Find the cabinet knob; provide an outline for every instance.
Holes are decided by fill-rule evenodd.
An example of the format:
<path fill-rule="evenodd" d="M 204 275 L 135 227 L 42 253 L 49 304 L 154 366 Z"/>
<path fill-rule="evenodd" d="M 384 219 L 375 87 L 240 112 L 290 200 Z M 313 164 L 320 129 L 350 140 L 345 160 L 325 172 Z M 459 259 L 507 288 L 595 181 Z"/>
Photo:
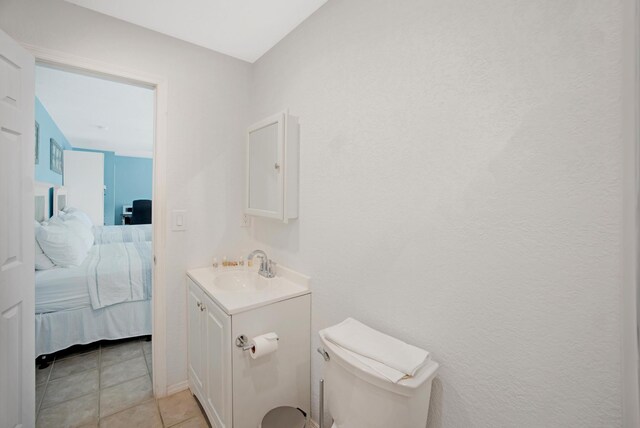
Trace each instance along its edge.
<path fill-rule="evenodd" d="M 200 309 L 201 305 L 201 302 L 197 302 L 197 305 Z"/>
<path fill-rule="evenodd" d="M 277 162 L 274 164 L 274 168 L 278 171 L 280 170 L 280 166 Z"/>
<path fill-rule="evenodd" d="M 202 311 L 204 311 L 206 308 L 204 304 L 201 304 L 200 309 Z"/>

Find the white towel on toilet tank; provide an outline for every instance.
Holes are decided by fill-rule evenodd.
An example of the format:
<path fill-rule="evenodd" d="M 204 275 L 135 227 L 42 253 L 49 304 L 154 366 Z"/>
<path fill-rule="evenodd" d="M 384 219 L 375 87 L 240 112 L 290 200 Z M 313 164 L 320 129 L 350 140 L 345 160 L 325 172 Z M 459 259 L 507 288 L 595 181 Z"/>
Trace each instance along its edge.
<path fill-rule="evenodd" d="M 348 318 L 341 323 L 323 330 L 324 336 L 330 341 L 350 352 L 357 358 L 380 374 L 395 383 L 408 376 L 413 376 L 429 359 L 429 352 L 409 344 L 371 328 L 352 318 Z"/>

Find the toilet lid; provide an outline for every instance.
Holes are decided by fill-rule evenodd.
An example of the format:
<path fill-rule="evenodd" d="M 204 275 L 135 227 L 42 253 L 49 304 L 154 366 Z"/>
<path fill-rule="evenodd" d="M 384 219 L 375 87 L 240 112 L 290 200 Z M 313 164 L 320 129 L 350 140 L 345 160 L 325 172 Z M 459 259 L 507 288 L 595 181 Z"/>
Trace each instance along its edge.
<path fill-rule="evenodd" d="M 288 406 L 281 406 L 283 407 L 278 407 L 271 410 L 265 415 L 259 428 L 304 428 L 306 423 L 306 419 L 302 411 L 296 408 Z"/>
<path fill-rule="evenodd" d="M 357 358 L 354 353 L 338 346 L 326 338 L 322 330 L 319 334 L 324 348 L 329 351 L 331 360 L 328 364 L 334 361 L 353 374 L 363 380 L 390 391 L 406 396 L 412 396 L 421 385 L 433 377 L 439 366 L 435 361 L 429 359 L 417 372 L 415 376 L 402 380 L 397 383 L 393 383 L 386 378 L 376 372 Z"/>

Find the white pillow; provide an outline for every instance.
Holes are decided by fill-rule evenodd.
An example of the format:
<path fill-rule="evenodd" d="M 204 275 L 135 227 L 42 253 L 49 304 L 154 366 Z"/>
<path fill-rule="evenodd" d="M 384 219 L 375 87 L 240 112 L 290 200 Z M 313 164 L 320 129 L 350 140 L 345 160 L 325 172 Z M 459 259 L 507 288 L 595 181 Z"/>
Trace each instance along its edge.
<path fill-rule="evenodd" d="M 90 230 L 87 230 L 86 226 L 76 219 L 71 219 L 64 221 L 58 217 L 53 217 L 47 225 L 42 225 L 37 234 L 37 240 L 45 254 L 58 266 L 65 267 L 80 266 L 85 259 L 89 250 L 93 244 L 94 237 Z"/>
<path fill-rule="evenodd" d="M 61 216 L 64 220 L 69 217 L 76 218 L 86 225 L 87 227 L 92 228 L 93 224 L 89 216 L 84 212 L 78 209 L 70 207 L 65 209 L 65 210 Z"/>
<path fill-rule="evenodd" d="M 55 267 L 55 265 L 47 255 L 43 251 L 36 238 L 35 243 L 35 270 L 46 270 Z M 35 225 L 35 232 L 36 236 L 41 226 L 36 220 Z"/>
<path fill-rule="evenodd" d="M 74 216 L 67 216 L 63 217 L 54 217 L 49 220 L 49 224 L 61 224 L 67 227 L 74 233 L 80 237 L 87 251 L 92 247 L 94 243 L 95 237 L 92 231 L 92 227 L 88 227 L 85 222 L 81 220 Z"/>

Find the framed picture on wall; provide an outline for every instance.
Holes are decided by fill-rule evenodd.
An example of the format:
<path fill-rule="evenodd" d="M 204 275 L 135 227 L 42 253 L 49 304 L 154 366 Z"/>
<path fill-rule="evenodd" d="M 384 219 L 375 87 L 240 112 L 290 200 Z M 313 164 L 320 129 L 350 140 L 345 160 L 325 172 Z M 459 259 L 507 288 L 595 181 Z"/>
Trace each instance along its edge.
<path fill-rule="evenodd" d="M 63 152 L 61 147 L 52 137 L 50 140 L 50 169 L 54 172 L 59 174 L 63 174 Z"/>
<path fill-rule="evenodd" d="M 37 121 L 35 123 L 35 164 L 39 164 L 39 125 Z"/>

